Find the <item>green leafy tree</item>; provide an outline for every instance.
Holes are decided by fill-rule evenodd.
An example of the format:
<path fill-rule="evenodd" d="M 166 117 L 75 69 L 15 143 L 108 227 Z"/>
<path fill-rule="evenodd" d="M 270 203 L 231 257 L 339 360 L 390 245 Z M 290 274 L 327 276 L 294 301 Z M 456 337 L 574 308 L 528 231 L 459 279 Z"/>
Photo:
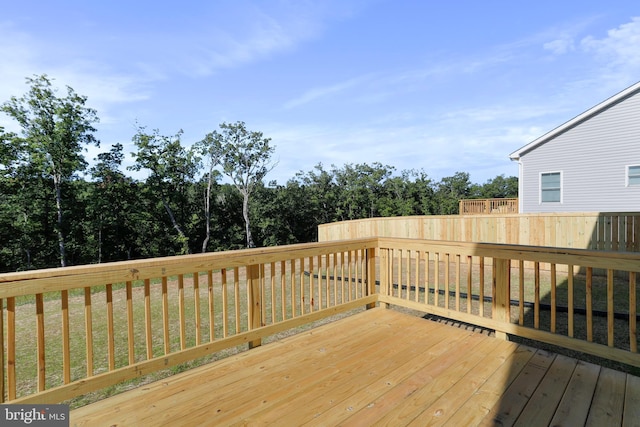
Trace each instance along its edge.
<path fill-rule="evenodd" d="M 95 129 L 93 124 L 98 122 L 96 111 L 86 106 L 87 97 L 76 94 L 72 88 L 67 86 L 67 95 L 60 98 L 46 74 L 26 79 L 30 89 L 25 95 L 19 98 L 14 96 L 0 107 L 2 111 L 18 122 L 22 130 L 21 139 L 26 158 L 30 166 L 53 185 L 57 216 L 56 223 L 60 266 L 66 266 L 64 226 L 63 186 L 76 172 L 84 170 L 87 164 L 82 154 L 87 145 L 100 145 L 94 136 Z"/>
<path fill-rule="evenodd" d="M 242 213 L 245 225 L 246 247 L 255 247 L 250 225 L 249 210 L 250 196 L 257 186 L 275 165 L 270 158 L 276 149 L 269 144 L 272 139 L 264 137 L 262 132 L 252 131 L 247 130 L 245 123 L 240 121 L 232 124 L 220 123 L 220 132 L 214 131 L 206 136 L 207 143 L 211 151 L 217 153 L 223 174 L 230 178 L 232 182 L 243 198 Z"/>
<path fill-rule="evenodd" d="M 486 183 L 479 187 L 479 198 L 513 198 L 518 197 L 518 178 L 514 176 L 506 177 L 504 175 L 500 175 L 487 181 Z"/>
<path fill-rule="evenodd" d="M 132 140 L 139 150 L 133 154 L 135 158 L 135 164 L 129 167 L 130 170 L 139 171 L 143 169 L 151 171 L 146 183 L 161 202 L 174 230 L 177 234 L 177 240 L 183 254 L 190 253 L 189 239 L 183 225 L 189 218 L 188 188 L 197 170 L 197 166 L 192 153 L 183 148 L 180 139 L 183 131 L 179 131 L 174 137 L 160 135 L 158 130 L 148 133 L 144 127 L 140 127 Z"/>
<path fill-rule="evenodd" d="M 434 197 L 435 191 L 433 182 L 424 170 L 411 170 L 407 172 L 409 176 L 413 177 L 411 188 L 411 193 L 415 201 L 414 215 L 429 215 L 434 213 Z"/>
<path fill-rule="evenodd" d="M 452 176 L 443 178 L 436 186 L 436 190 L 434 195 L 435 203 L 435 214 L 442 215 L 453 215 L 458 213 L 459 205 L 459 200 L 469 198 L 472 189 L 472 185 L 467 172 L 457 172 Z"/>
<path fill-rule="evenodd" d="M 203 241 L 201 249 L 202 253 L 206 252 L 208 246 L 211 238 L 211 214 L 212 192 L 221 174 L 214 168 L 220 164 L 223 155 L 221 142 L 216 137 L 215 133 L 208 133 L 204 139 L 194 144 L 192 151 L 198 156 L 202 156 L 203 164 L 205 171 L 205 188 L 203 200 L 204 204 L 205 237 Z"/>
<path fill-rule="evenodd" d="M 95 160 L 95 164 L 90 170 L 94 180 L 88 193 L 87 208 L 87 235 L 94 236 L 95 257 L 91 261 L 97 260 L 98 263 L 117 260 L 130 259 L 135 245 L 136 224 L 138 228 L 143 224 L 133 222 L 133 215 L 137 205 L 138 196 L 136 183 L 120 171 L 124 158 L 123 145 L 118 143 L 113 145 L 110 151 L 98 154 Z"/>
<path fill-rule="evenodd" d="M 336 182 L 334 172 L 325 170 L 322 164 L 318 163 L 313 170 L 305 173 L 301 171 L 287 184 L 287 189 L 291 191 L 304 193 L 304 201 L 309 203 L 309 212 L 306 213 L 312 216 L 316 225 L 333 222 L 337 220 L 337 212 L 339 200 L 339 194 L 340 190 Z"/>
<path fill-rule="evenodd" d="M 339 199 L 338 213 L 342 220 L 368 218 L 380 216 L 378 201 L 384 192 L 384 181 L 392 175 L 394 169 L 393 167 L 376 162 L 372 165 L 362 164 L 347 164 L 341 169 L 334 167 L 333 172 L 335 176 L 336 183 L 342 192 Z"/>
<path fill-rule="evenodd" d="M 317 241 L 317 218 L 314 212 L 315 208 L 309 188 L 301 185 L 296 180 L 289 180 L 285 186 L 272 182 L 266 187 L 262 185 L 257 186 L 252 207 L 253 218 L 255 218 L 256 240 L 263 246 L 283 245 L 304 242 Z"/>

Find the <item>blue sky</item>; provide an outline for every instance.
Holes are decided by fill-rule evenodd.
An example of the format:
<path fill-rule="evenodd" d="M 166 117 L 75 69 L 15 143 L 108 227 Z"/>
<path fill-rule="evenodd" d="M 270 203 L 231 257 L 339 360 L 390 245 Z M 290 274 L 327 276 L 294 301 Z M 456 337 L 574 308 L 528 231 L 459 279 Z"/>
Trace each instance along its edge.
<path fill-rule="evenodd" d="M 86 153 L 89 160 L 119 141 L 129 154 L 136 123 L 172 136 L 182 128 L 185 146 L 199 140 L 223 122 L 245 121 L 249 129 L 261 131 L 272 139 L 278 164 L 266 178 L 283 184 L 299 171 L 310 171 L 319 162 L 325 166 L 380 162 L 401 169 L 423 169 L 435 181 L 459 171 L 470 172 L 472 182 L 482 183 L 501 174 L 517 176 L 517 166 L 507 155 L 578 114 L 640 80 L 640 6 L 634 1 L 444 1 L 365 1 L 331 0 L 252 1 L 244 0 L 161 2 L 112 0 L 108 2 L 3 0 L 0 19 L 0 102 L 27 92 L 25 77 L 45 73 L 61 86 L 70 85 L 98 111 L 100 148 Z M 0 124 L 9 130 L 18 130 L 5 116 L 0 116 Z"/>

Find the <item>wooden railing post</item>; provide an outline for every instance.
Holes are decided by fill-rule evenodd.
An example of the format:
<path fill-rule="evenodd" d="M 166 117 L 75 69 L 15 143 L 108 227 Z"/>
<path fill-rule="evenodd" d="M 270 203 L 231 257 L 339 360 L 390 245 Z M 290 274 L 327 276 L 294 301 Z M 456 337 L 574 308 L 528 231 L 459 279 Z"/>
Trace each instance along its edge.
<path fill-rule="evenodd" d="M 376 251 L 373 247 L 366 250 L 366 273 L 367 295 L 372 295 L 376 294 Z M 367 304 L 366 308 L 369 309 L 377 307 L 374 301 L 373 303 Z"/>
<path fill-rule="evenodd" d="M 379 293 L 385 296 L 388 296 L 389 282 L 389 255 L 388 257 L 389 249 L 383 249 L 379 251 L 379 274 L 380 272 L 379 281 Z M 388 308 L 390 306 L 384 302 L 380 302 L 380 306 L 384 308 Z"/>
<path fill-rule="evenodd" d="M 506 323 L 510 323 L 510 260 L 506 259 L 498 259 L 494 258 L 493 261 L 495 271 L 493 288 L 494 294 L 493 296 L 494 300 L 492 317 L 495 320 Z M 506 333 L 501 331 L 495 331 L 496 338 L 507 340 L 508 338 Z"/>
<path fill-rule="evenodd" d="M 248 324 L 250 330 L 256 329 L 262 326 L 262 307 L 260 283 L 260 269 L 259 265 L 251 265 L 247 267 L 247 284 L 248 286 L 247 293 L 249 301 Z M 257 339 L 249 342 L 249 348 L 257 347 L 261 345 L 261 339 Z"/>

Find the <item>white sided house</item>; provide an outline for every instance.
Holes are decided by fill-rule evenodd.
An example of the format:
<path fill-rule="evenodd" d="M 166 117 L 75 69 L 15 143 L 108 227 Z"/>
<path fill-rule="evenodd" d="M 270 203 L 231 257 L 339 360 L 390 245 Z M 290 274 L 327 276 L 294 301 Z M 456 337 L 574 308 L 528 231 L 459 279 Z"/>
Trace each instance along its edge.
<path fill-rule="evenodd" d="M 626 89 L 510 154 L 510 158 L 519 163 L 519 213 L 550 212 L 640 212 L 640 82 Z"/>

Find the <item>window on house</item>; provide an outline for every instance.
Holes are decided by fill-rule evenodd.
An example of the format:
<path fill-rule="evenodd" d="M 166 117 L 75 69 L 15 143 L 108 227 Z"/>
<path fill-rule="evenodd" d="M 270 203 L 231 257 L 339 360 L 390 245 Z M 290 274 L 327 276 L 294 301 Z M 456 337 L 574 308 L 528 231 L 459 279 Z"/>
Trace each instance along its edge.
<path fill-rule="evenodd" d="M 541 202 L 545 203 L 548 202 L 561 202 L 561 172 L 552 172 L 550 173 L 542 173 L 540 182 L 541 194 Z"/>
<path fill-rule="evenodd" d="M 630 186 L 640 185 L 640 165 L 635 165 L 631 166 L 627 166 L 627 185 Z"/>

